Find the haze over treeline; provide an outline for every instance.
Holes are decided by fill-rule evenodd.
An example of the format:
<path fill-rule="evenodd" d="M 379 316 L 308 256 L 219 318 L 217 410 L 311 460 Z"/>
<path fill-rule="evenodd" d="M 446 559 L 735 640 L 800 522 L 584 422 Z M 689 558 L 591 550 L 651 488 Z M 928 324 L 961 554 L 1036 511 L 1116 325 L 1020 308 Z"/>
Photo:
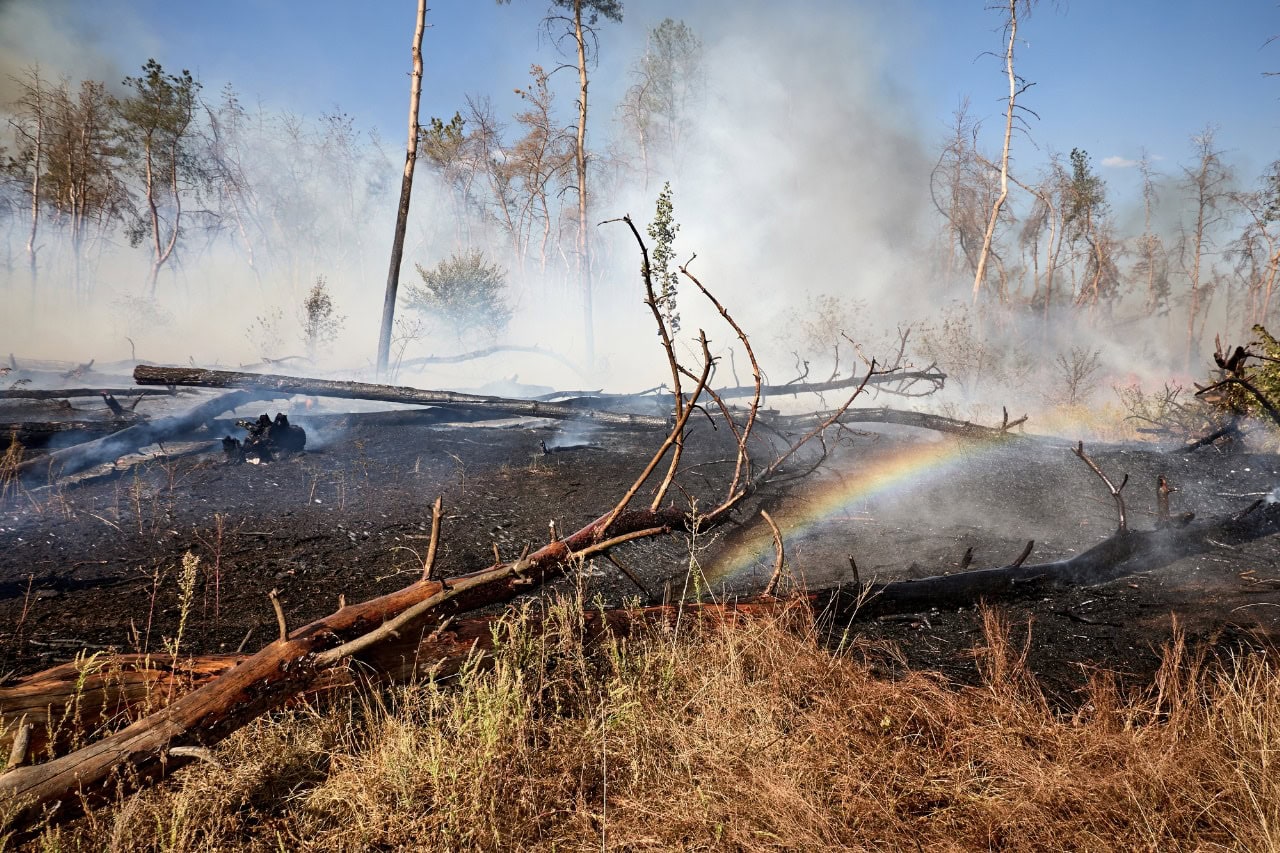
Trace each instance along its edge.
<path fill-rule="evenodd" d="M 872 18 L 854 6 L 818 4 L 820 15 L 787 14 L 751 4 L 713 21 L 649 20 L 640 4 L 588 2 L 587 74 L 615 84 L 591 88 L 581 165 L 572 0 L 552 4 L 524 76 L 502 91 L 471 91 L 443 115 L 423 115 L 394 358 L 472 350 L 500 342 L 540 345 L 584 361 L 583 295 L 591 294 L 597 381 L 632 388 L 662 374 L 640 301 L 638 252 L 624 225 L 598 223 L 630 212 L 644 233 L 663 187 L 670 184 L 674 241 L 668 275 L 697 252 L 692 270 L 728 303 L 771 359 L 773 381 L 849 372 L 857 362 L 850 338 L 872 356 L 894 349 L 898 328 L 912 324 L 907 353 L 919 364 L 937 361 L 953 376 L 951 400 L 983 398 L 985 388 L 1037 402 L 1076 403 L 1111 385 L 1201 370 L 1217 333 L 1243 343 L 1254 323 L 1274 325 L 1280 229 L 1280 170 L 1245 175 L 1224 148 L 1220 115 L 1186 115 L 1184 149 L 1125 160 L 1065 139 L 1038 138 L 1034 89 L 1019 77 L 1008 173 L 1002 194 L 1003 111 L 968 107 L 1002 99 L 1010 10 L 1029 11 L 1024 1 L 991 7 L 991 40 L 971 47 L 993 65 L 989 91 L 954 93 L 958 111 L 923 128 L 892 76 Z M 6 57 L 0 222 L 0 292 L 4 351 L 47 358 L 143 358 L 233 365 L 306 352 L 329 366 L 368 367 L 372 360 L 404 147 L 341 109 L 303 115 L 228 80 L 203 79 L 184 69 L 182 56 L 143 56 L 111 77 L 108 62 L 84 62 L 103 73 L 67 74 L 64 44 L 48 60 Z M 665 308 L 680 315 L 686 340 L 705 325 L 725 356 L 733 338 L 677 276 Z M 16 25 L 36 36 L 46 31 L 37 3 L 0 5 L 9 40 Z M 481 286 L 450 298 L 431 274 L 468 268 Z M 1113 192 L 1102 161 L 1141 172 L 1139 195 Z M 1025 35 L 1072 11 L 1038 9 L 1017 22 Z M 553 366 L 527 362 L 521 379 L 569 382 Z M 404 40 L 385 48 L 407 54 L 413 8 L 404 6 Z M 463 39 L 468 33 L 431 29 L 426 40 Z"/>

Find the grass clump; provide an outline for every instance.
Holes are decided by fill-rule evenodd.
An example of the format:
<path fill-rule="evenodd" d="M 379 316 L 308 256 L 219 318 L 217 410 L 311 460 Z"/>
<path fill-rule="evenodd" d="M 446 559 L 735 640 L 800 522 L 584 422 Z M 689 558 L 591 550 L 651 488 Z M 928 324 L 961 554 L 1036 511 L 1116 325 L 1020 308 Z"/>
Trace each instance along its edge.
<path fill-rule="evenodd" d="M 686 613 L 679 626 L 645 629 L 627 638 L 586 645 L 576 607 L 560 605 L 544 620 L 523 614 L 501 624 L 497 655 L 483 666 L 477 660 L 456 677 L 347 698 L 322 711 L 305 707 L 252 725 L 218 749 L 219 768 L 205 763 L 182 772 L 174 783 L 97 812 L 76 827 L 48 831 L 42 840 L 52 849 L 99 849 L 104 837 L 120 850 L 290 849 L 485 850 L 1187 849 L 1280 850 L 1280 682 L 1274 657 L 1259 651 L 1210 662 L 1188 651 L 1177 633 L 1151 686 L 1123 692 L 1111 676 L 1095 676 L 1074 713 L 1051 707 L 998 614 L 986 614 L 985 644 L 975 652 L 979 686 L 954 685 L 936 675 L 883 666 L 882 652 L 830 652 L 804 611 L 705 631 Z"/>

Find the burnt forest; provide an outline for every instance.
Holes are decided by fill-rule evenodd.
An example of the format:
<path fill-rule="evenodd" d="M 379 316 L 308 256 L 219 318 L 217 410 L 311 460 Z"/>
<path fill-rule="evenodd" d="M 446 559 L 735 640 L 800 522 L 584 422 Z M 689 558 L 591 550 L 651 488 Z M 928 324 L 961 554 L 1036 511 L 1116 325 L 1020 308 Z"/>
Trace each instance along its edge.
<path fill-rule="evenodd" d="M 1193 4 L 940 0 L 914 4 L 546 0 L 195 4 L 14 0 L 0 6 L 0 850 L 1280 850 L 1280 228 L 1280 153 L 1274 149 L 1280 18 L 1269 6 L 1215 18 Z"/>

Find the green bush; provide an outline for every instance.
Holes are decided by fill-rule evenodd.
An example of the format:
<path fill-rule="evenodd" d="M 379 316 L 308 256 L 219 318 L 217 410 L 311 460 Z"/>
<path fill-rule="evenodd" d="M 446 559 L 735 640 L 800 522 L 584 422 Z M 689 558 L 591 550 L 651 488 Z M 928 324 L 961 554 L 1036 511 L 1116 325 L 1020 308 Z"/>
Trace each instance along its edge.
<path fill-rule="evenodd" d="M 471 250 L 460 254 L 455 254 L 429 269 L 416 265 L 423 284 L 409 286 L 405 293 L 405 308 L 421 313 L 430 321 L 451 329 L 460 339 L 474 332 L 495 338 L 505 330 L 514 312 L 507 300 L 506 272 L 500 265 L 488 263 L 480 250 Z"/>

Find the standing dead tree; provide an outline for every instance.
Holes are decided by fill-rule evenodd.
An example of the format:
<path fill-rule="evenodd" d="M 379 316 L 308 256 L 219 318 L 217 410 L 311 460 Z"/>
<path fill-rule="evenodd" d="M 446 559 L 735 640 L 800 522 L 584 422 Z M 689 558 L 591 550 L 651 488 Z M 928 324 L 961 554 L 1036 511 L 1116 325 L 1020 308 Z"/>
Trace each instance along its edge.
<path fill-rule="evenodd" d="M 1006 0 L 1004 6 L 1007 17 L 1005 27 L 1008 38 L 1004 56 L 1009 90 L 1005 115 L 1005 126 L 1000 167 L 1000 190 L 993 203 L 984 234 L 982 246 L 977 257 L 973 290 L 973 303 L 978 302 L 985 279 L 987 264 L 992 252 L 992 244 L 995 230 L 1008 195 L 1010 150 L 1018 97 L 1032 85 L 1017 76 L 1014 69 L 1014 57 L 1020 10 L 1024 16 L 1030 12 L 1030 0 Z"/>
<path fill-rule="evenodd" d="M 1224 205 L 1233 174 L 1222 158 L 1222 151 L 1216 147 L 1215 132 L 1211 126 L 1192 137 L 1195 160 L 1192 165 L 1184 167 L 1183 188 L 1193 202 L 1194 218 L 1189 231 L 1185 231 L 1180 242 L 1181 265 L 1187 281 L 1187 322 L 1185 344 L 1186 368 L 1190 370 L 1193 355 L 1199 348 L 1210 303 L 1214 290 L 1206 257 L 1213 245 L 1217 228 L 1225 219 Z"/>
<path fill-rule="evenodd" d="M 398 208 L 381 323 L 377 355 L 377 371 L 380 377 L 385 375 L 388 363 L 402 257 L 412 190 L 413 178 L 420 132 L 418 117 L 423 69 L 421 47 L 425 25 L 426 0 L 418 0 L 416 21 L 412 45 L 413 69 L 411 75 L 408 138 L 400 198 Z"/>

